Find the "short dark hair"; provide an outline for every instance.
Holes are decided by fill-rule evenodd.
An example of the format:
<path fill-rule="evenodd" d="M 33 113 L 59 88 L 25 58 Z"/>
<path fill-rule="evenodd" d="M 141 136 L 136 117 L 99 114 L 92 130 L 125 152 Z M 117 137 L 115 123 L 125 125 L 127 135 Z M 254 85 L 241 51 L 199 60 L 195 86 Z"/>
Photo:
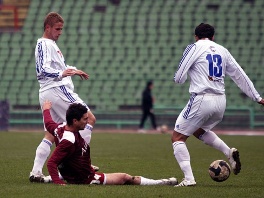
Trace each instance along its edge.
<path fill-rule="evenodd" d="M 151 80 L 149 80 L 146 85 L 148 87 L 152 85 L 153 85 L 153 81 Z"/>
<path fill-rule="evenodd" d="M 52 28 L 54 25 L 54 24 L 59 22 L 64 23 L 64 21 L 62 17 L 62 16 L 55 12 L 51 12 L 47 14 L 44 20 L 44 32 L 47 25 L 50 25 Z"/>
<path fill-rule="evenodd" d="M 73 123 L 73 119 L 77 119 L 79 121 L 88 110 L 87 109 L 85 106 L 79 103 L 74 103 L 70 105 L 66 112 L 66 119 L 67 125 L 71 126 Z"/>
<path fill-rule="evenodd" d="M 196 27 L 195 30 L 195 35 L 200 39 L 204 38 L 208 38 L 208 39 L 212 40 L 213 37 L 215 32 L 214 27 L 208 24 L 202 23 Z"/>

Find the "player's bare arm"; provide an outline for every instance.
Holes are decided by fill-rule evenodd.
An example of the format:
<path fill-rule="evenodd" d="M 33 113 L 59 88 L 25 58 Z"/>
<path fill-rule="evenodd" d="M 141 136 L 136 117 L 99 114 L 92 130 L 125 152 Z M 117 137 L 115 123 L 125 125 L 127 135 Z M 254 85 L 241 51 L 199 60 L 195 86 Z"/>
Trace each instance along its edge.
<path fill-rule="evenodd" d="M 80 79 L 87 80 L 89 77 L 89 75 L 81 70 L 75 70 L 76 73 L 74 74 L 79 76 L 82 78 Z"/>
<path fill-rule="evenodd" d="M 82 78 L 80 79 L 84 79 L 87 80 L 89 77 L 90 76 L 86 73 L 80 70 L 72 69 L 66 69 L 64 72 L 63 70 L 62 77 L 64 77 L 76 75 L 80 76 Z"/>
<path fill-rule="evenodd" d="M 67 69 L 63 71 L 62 76 L 63 77 L 72 76 L 76 74 L 76 70 L 74 69 Z"/>

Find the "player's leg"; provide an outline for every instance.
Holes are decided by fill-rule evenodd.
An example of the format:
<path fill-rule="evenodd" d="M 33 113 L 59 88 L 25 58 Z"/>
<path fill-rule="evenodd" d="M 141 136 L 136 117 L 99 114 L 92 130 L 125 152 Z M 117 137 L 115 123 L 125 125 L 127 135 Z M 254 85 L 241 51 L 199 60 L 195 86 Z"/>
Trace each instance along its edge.
<path fill-rule="evenodd" d="M 209 119 L 203 124 L 201 128 L 196 131 L 193 135 L 197 138 L 204 142 L 206 144 L 220 151 L 228 158 L 234 173 L 234 174 L 238 174 L 239 173 L 241 169 L 241 165 L 238 150 L 235 148 L 231 148 L 211 130 L 214 127 L 222 120 L 224 113 L 226 105 L 226 102 L 225 95 L 220 95 L 222 96 L 209 96 L 216 106 L 215 111 Z"/>
<path fill-rule="evenodd" d="M 155 179 L 150 179 L 140 176 L 132 176 L 128 174 L 124 173 L 111 173 L 109 174 L 105 174 L 105 185 L 176 185 L 177 183 L 177 179 L 175 178 L 163 179 L 153 180 Z"/>
<path fill-rule="evenodd" d="M 190 155 L 188 149 L 186 145 L 186 141 L 188 137 L 194 133 L 198 128 L 199 124 L 203 121 L 204 117 L 203 116 L 203 112 L 201 112 L 201 108 L 203 101 L 203 97 L 195 94 L 191 95 L 191 96 L 189 101 L 178 117 L 176 121 L 174 131 L 171 138 L 175 158 L 184 174 L 184 178 L 182 182 L 176 186 L 192 186 L 196 185 L 195 179 L 192 171 L 190 159 Z"/>
<path fill-rule="evenodd" d="M 139 128 L 138 132 L 143 133 L 145 132 L 144 127 L 144 125 L 148 115 L 148 110 L 143 109 L 142 112 L 141 120 L 140 121 Z"/>
<path fill-rule="evenodd" d="M 43 175 L 42 170 L 47 159 L 51 151 L 51 147 L 54 142 L 54 138 L 50 133 L 46 131 L 46 130 L 44 125 L 45 135 L 38 147 L 37 146 L 33 167 L 31 172 L 29 178 L 31 182 L 51 182 L 48 178 Z M 46 91 L 39 94 L 39 100 L 41 109 L 44 101 L 48 99 L 49 100 L 54 104 L 55 102 L 55 105 L 58 98 L 58 96 L 54 93 L 53 89 L 51 89 Z M 55 122 L 61 121 L 62 120 L 58 120 L 58 116 L 54 110 L 56 109 L 56 106 L 52 106 L 54 107 L 50 110 L 51 115 Z"/>
<path fill-rule="evenodd" d="M 207 131 L 207 132 L 200 128 L 200 129 L 197 130 L 193 135 L 204 143 L 222 152 L 226 156 L 228 157 L 229 156 L 230 148 L 226 145 L 224 141 L 219 138 L 213 131 Z"/>
<path fill-rule="evenodd" d="M 202 141 L 206 144 L 220 151 L 226 156 L 230 163 L 233 171 L 236 175 L 240 172 L 241 168 L 241 164 L 239 155 L 239 151 L 235 148 L 231 148 L 221 139 L 212 131 L 205 132 L 201 134 L 199 131 L 203 129 L 200 129 L 200 130 L 194 133 L 194 136 Z"/>
<path fill-rule="evenodd" d="M 157 130 L 156 118 L 154 113 L 150 111 L 149 114 L 152 125 L 153 129 Z"/>
<path fill-rule="evenodd" d="M 192 186 L 196 185 L 195 179 L 192 171 L 190 159 L 190 155 L 188 149 L 186 145 L 186 141 L 188 137 L 188 136 L 182 134 L 177 132 L 178 131 L 174 131 L 172 135 L 172 144 L 175 158 L 177 161 L 184 175 L 184 177 L 183 181 L 178 185 L 183 186 Z"/>
<path fill-rule="evenodd" d="M 50 149 L 54 141 L 54 137 L 48 132 L 45 132 L 45 135 L 43 139 L 39 145 L 36 150 L 36 153 L 32 170 L 30 173 L 29 180 L 32 182 L 38 182 L 47 183 L 51 182 L 51 179 L 47 177 L 44 176 L 42 172 L 43 167 L 50 153 L 51 149 Z"/>
<path fill-rule="evenodd" d="M 210 103 L 214 103 L 216 107 L 211 112 L 210 118 L 205 121 L 201 126 L 200 128 L 196 130 L 193 134 L 194 136 L 202 141 L 206 144 L 222 152 L 227 156 L 229 155 L 230 148 L 212 131 L 210 130 L 214 127 L 222 120 L 224 113 L 226 104 L 224 95 L 222 96 L 205 96 L 209 99 L 206 100 L 211 100 L 212 102 Z"/>

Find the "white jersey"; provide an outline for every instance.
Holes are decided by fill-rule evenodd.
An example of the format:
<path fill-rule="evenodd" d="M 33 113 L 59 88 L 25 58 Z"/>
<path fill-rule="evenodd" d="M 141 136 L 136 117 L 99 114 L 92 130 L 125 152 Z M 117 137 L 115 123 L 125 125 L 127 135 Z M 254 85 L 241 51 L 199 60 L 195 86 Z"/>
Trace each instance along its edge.
<path fill-rule="evenodd" d="M 190 78 L 190 84 L 189 91 L 190 93 L 203 94 L 209 93 L 210 94 L 225 94 L 225 86 L 224 81 L 225 75 L 231 76 L 230 77 L 244 93 L 254 101 L 259 101 L 262 99 L 249 78 L 227 49 L 220 45 L 208 39 L 203 40 L 199 40 L 195 43 L 187 46 L 184 52 L 181 60 L 177 70 L 174 76 L 174 82 L 181 84 L 185 82 L 188 74 Z"/>
<path fill-rule="evenodd" d="M 64 86 L 68 88 L 73 91 L 74 90 L 74 86 L 72 80 L 70 76 L 62 78 L 62 74 L 64 70 L 69 69 L 69 68 L 76 69 L 75 67 L 71 66 L 65 64 L 65 61 L 63 55 L 57 45 L 56 42 L 50 39 L 45 38 L 41 38 L 37 40 L 35 51 L 36 67 L 37 79 L 40 85 L 40 89 L 39 92 L 41 92 L 55 87 Z"/>

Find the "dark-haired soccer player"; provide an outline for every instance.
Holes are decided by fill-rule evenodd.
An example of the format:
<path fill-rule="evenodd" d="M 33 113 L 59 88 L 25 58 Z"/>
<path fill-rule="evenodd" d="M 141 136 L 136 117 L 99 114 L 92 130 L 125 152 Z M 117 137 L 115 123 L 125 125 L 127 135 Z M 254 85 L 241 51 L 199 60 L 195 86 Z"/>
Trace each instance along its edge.
<path fill-rule="evenodd" d="M 195 38 L 196 42 L 186 47 L 174 77 L 175 83 L 183 84 L 189 74 L 190 80 L 190 86 L 189 91 L 191 95 L 189 101 L 176 120 L 174 131 L 172 135 L 172 143 L 175 157 L 180 167 L 184 174 L 184 178 L 182 182 L 175 186 L 192 186 L 196 185 L 190 162 L 190 155 L 185 143 L 188 137 L 192 134 L 206 144 L 224 153 L 229 160 L 235 176 L 241 171 L 241 166 L 238 149 L 228 147 L 211 129 L 215 126 L 222 120 L 226 106 L 226 100 L 224 79 L 227 74 L 248 97 L 264 106 L 264 101 L 249 78 L 227 49 L 213 41 L 215 30 L 211 25 L 202 23 L 195 28 Z"/>
<path fill-rule="evenodd" d="M 90 147 L 88 143 L 83 139 L 79 132 L 79 131 L 84 129 L 88 121 L 88 112 L 86 107 L 78 103 L 74 103 L 70 105 L 66 113 L 66 119 L 67 123 L 62 124 L 58 124 L 53 121 L 50 114 L 50 110 L 52 105 L 50 101 L 44 101 L 42 109 L 43 109 L 44 121 L 47 131 L 52 134 L 55 138 L 56 147 L 47 164 L 48 170 L 52 179 L 53 183 L 64 185 L 66 180 L 70 184 L 94 184 L 117 185 L 127 184 L 138 185 L 177 185 L 177 178 L 162 179 L 156 180 L 145 178 L 141 176 L 132 176 L 126 173 L 103 173 L 95 172 L 91 166 Z M 62 176 L 65 181 L 60 179 L 58 169 Z"/>

